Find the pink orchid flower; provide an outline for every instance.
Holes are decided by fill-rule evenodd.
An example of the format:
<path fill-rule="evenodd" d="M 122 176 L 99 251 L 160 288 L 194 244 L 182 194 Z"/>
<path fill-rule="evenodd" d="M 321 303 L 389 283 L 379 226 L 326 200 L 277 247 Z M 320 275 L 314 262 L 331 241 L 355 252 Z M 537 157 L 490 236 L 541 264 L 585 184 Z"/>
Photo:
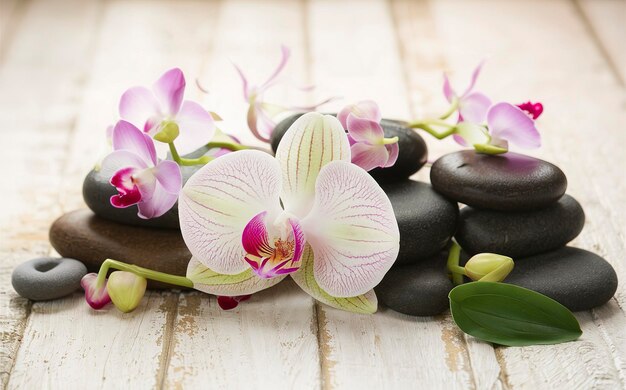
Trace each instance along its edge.
<path fill-rule="evenodd" d="M 150 137 L 128 122 L 121 120 L 115 126 L 112 136 L 113 152 L 106 156 L 102 162 L 102 173 L 111 177 L 110 183 L 118 190 L 118 194 L 111 197 L 110 202 L 114 207 L 121 208 L 138 205 L 138 217 L 146 219 L 159 217 L 169 210 L 176 202 L 182 185 L 182 175 L 179 167 L 174 161 L 161 161 L 157 159 L 154 143 Z"/>
<path fill-rule="evenodd" d="M 289 275 L 305 291 L 317 299 L 334 307 L 365 313 L 375 312 L 377 303 L 372 288 L 377 285 L 396 259 L 399 248 L 399 230 L 391 204 L 385 193 L 369 174 L 350 162 L 349 140 L 341 124 L 335 117 L 312 112 L 301 116 L 284 135 L 274 157 L 256 150 L 248 150 L 231 153 L 210 162 L 189 179 L 180 195 L 179 213 L 183 237 L 193 256 L 188 267 L 187 276 L 198 290 L 221 296 L 235 296 L 248 295 L 275 285 Z"/>
<path fill-rule="evenodd" d="M 276 84 L 290 57 L 291 52 L 289 48 L 285 46 L 281 46 L 281 58 L 277 67 L 267 80 L 259 86 L 251 85 L 241 69 L 236 65 L 234 65 L 243 83 L 243 93 L 245 101 L 249 104 L 247 115 L 247 123 L 249 128 L 255 137 L 263 142 L 270 142 L 271 135 L 276 125 L 276 117 L 281 114 L 288 111 L 310 111 L 332 100 L 332 98 L 327 99 L 317 104 L 309 106 L 296 106 L 288 107 L 275 104 L 264 101 L 263 96 L 270 88 Z"/>
<path fill-rule="evenodd" d="M 162 75 L 150 89 L 140 86 L 130 88 L 122 95 L 119 105 L 119 111 L 121 118 L 154 137 L 168 125 L 176 124 L 179 131 L 175 144 L 179 154 L 187 154 L 210 142 L 214 134 L 215 126 L 212 115 L 195 102 L 183 99 L 186 84 L 183 72 L 177 68 L 173 68 Z"/>
<path fill-rule="evenodd" d="M 80 283 L 85 292 L 85 297 L 86 301 L 92 308 L 97 310 L 101 309 L 111 302 L 111 299 L 108 293 L 106 283 L 106 279 L 103 285 L 99 286 L 97 282 L 98 274 L 94 273 L 88 273 L 82 278 Z"/>
<path fill-rule="evenodd" d="M 372 101 L 362 101 L 354 105 L 347 106 L 338 113 L 337 118 L 348 133 L 348 137 L 351 147 L 351 162 L 368 171 L 378 167 L 386 168 L 394 165 L 397 160 L 399 151 L 398 138 L 385 138 L 383 129 L 380 124 L 381 116 L 378 105 Z"/>
<path fill-rule="evenodd" d="M 444 74 L 443 94 L 451 105 L 456 100 L 458 105 L 457 108 L 459 116 L 458 121 L 461 122 L 466 121 L 478 124 L 483 123 L 486 117 L 487 110 L 491 105 L 491 100 L 483 93 L 474 91 L 475 85 L 483 65 L 482 61 L 474 70 L 472 76 L 470 83 L 464 92 L 460 95 L 451 87 L 450 82 L 446 74 Z"/>

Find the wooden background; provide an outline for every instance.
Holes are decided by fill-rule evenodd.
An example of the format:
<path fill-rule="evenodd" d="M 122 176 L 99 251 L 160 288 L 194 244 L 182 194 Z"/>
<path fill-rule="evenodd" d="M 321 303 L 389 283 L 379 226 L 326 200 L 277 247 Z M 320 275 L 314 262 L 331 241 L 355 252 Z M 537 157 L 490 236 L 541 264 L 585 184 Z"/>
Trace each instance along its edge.
<path fill-rule="evenodd" d="M 609 389 L 626 387 L 625 185 L 626 107 L 624 84 L 626 77 L 626 1 L 516 1 L 302 0 L 174 1 L 0 0 L 0 141 L 1 148 L 0 263 L 0 384 L 13 389 L 72 388 L 201 388 L 396 389 L 413 388 L 514 389 Z M 545 146 L 534 154 L 560 165 L 569 178 L 569 192 L 583 204 L 587 214 L 585 229 L 573 244 L 599 253 L 613 264 L 622 282 L 614 299 L 602 307 L 576 314 L 585 332 L 579 341 L 553 346 L 496 348 L 460 333 L 447 314 L 430 318 L 412 318 L 383 308 L 374 316 L 354 315 L 319 305 L 289 282 L 261 293 L 232 312 L 220 311 L 214 298 L 200 293 L 148 292 L 141 307 L 131 314 L 90 311 L 79 293 L 62 300 L 34 304 L 16 295 L 10 284 L 10 273 L 17 264 L 34 257 L 54 254 L 47 240 L 48 227 L 61 213 L 82 207 L 81 180 L 105 147 L 104 128 L 115 121 L 118 98 L 129 85 L 150 83 L 171 66 L 181 66 L 188 77 L 187 96 L 230 119 L 225 130 L 245 135 L 240 84 L 229 60 L 242 64 L 253 80 L 262 81 L 277 62 L 281 42 L 294 49 L 288 72 L 294 85 L 316 84 L 315 96 L 303 97 L 309 102 L 333 94 L 346 98 L 328 109 L 366 98 L 377 99 L 385 116 L 406 119 L 435 114 L 446 108 L 441 91 L 442 71 L 449 71 L 456 86 L 464 87 L 474 66 L 484 57 L 488 61 L 478 86 L 496 99 L 520 102 L 530 99 L 542 101 L 546 110 L 539 123 Z M 451 141 L 437 142 L 425 135 L 433 158 L 457 148 Z M 275 100 L 303 102 L 296 90 L 285 88 L 274 91 Z M 212 94 L 205 95 L 192 85 L 196 77 Z M 428 168 L 415 176 L 428 181 Z"/>

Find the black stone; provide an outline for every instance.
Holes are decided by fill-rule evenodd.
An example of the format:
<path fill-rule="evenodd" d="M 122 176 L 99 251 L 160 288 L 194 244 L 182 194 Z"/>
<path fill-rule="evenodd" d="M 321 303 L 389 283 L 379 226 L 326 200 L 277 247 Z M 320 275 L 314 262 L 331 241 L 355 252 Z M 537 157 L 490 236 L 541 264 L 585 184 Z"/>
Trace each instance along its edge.
<path fill-rule="evenodd" d="M 383 304 L 397 312 L 415 316 L 430 316 L 439 314 L 447 310 L 449 306 L 448 295 L 453 286 L 446 272 L 446 254 L 442 253 L 417 264 L 398 267 L 393 267 L 385 276 L 381 282 L 375 289 L 378 298 Z"/>
<path fill-rule="evenodd" d="M 583 311 L 602 305 L 611 299 L 617 290 L 618 282 L 616 273 L 612 266 L 601 257 L 593 253 L 582 249 L 571 247 L 564 247 L 557 250 L 525 258 L 516 259 L 514 269 L 504 282 L 527 288 L 541 293 L 557 301 L 573 311 Z"/>
<path fill-rule="evenodd" d="M 422 137 L 413 130 L 403 126 L 401 122 L 383 119 L 381 122 L 386 138 L 398 137 L 399 153 L 397 161 L 393 166 L 386 168 L 376 168 L 369 172 L 378 182 L 401 180 L 407 178 L 419 170 L 427 161 L 428 152 L 426 144 Z M 295 114 L 278 123 L 271 135 L 271 146 L 274 153 L 277 149 L 278 145 L 284 134 L 289 128 L 302 114 Z"/>
<path fill-rule="evenodd" d="M 578 202 L 572 197 L 565 194 L 559 201 L 542 209 L 534 211 L 512 212 L 495 211 L 465 207 L 461 209 L 460 214 L 459 224 L 455 237 L 464 250 L 471 254 L 486 252 L 502 254 L 513 258 L 526 257 L 560 248 L 576 237 L 582 231 L 585 220 L 584 211 Z"/>
<path fill-rule="evenodd" d="M 542 208 L 555 202 L 565 193 L 567 182 L 565 175 L 559 168 L 548 162 L 531 157 L 510 152 L 502 155 L 491 155 L 479 154 L 472 150 L 465 150 L 445 155 L 440 158 L 433 164 L 430 175 L 432 184 L 435 189 L 450 199 L 478 208 L 507 211 L 530 210 Z"/>
<path fill-rule="evenodd" d="M 110 183 L 110 178 L 104 175 L 99 171 L 93 170 L 88 173 L 83 183 L 83 198 L 88 207 L 97 215 L 102 218 L 121 223 L 126 225 L 159 228 L 179 229 L 179 221 L 177 203 L 170 210 L 160 217 L 149 219 L 142 219 L 137 214 L 138 211 L 137 206 L 133 206 L 125 208 L 115 208 L 110 203 L 110 197 L 117 194 L 117 190 Z M 182 167 L 183 183 L 194 173 L 202 166 L 191 166 L 189 167 Z"/>
<path fill-rule="evenodd" d="M 446 246 L 456 230 L 459 212 L 457 204 L 446 199 L 435 191 L 427 183 L 409 180 L 398 182 L 380 184 L 387 194 L 392 204 L 399 227 L 400 235 L 400 251 L 395 264 L 411 264 L 430 257 L 436 254 Z"/>

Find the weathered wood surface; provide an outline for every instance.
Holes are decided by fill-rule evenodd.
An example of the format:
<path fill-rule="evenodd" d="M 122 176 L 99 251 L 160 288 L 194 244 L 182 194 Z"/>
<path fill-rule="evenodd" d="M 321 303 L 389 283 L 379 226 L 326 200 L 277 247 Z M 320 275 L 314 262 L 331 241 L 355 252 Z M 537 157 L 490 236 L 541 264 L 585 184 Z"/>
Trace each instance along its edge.
<path fill-rule="evenodd" d="M 622 279 L 626 273 L 624 230 L 626 195 L 624 146 L 626 142 L 624 19 L 625 1 L 500 1 L 494 0 L 446 1 L 379 0 L 338 2 L 329 0 L 213 1 L 0 1 L 0 132 L 3 142 L 3 204 L 0 215 L 0 384 L 9 388 L 422 388 L 626 388 L 626 288 L 621 284 L 615 298 L 602 307 L 577 314 L 585 333 L 580 341 L 549 347 L 497 348 L 461 334 L 447 314 L 433 318 L 412 318 L 383 308 L 374 316 L 352 315 L 315 303 L 293 283 L 284 283 L 229 312 L 219 311 L 214 298 L 199 293 L 151 292 L 136 312 L 124 315 L 113 310 L 95 314 L 83 304 L 80 294 L 58 301 L 32 304 L 16 295 L 9 284 L 12 267 L 29 258 L 53 253 L 47 241 L 47 227 L 61 213 L 81 206 L 81 180 L 99 154 L 104 152 L 104 128 L 115 120 L 118 96 L 130 85 L 148 83 L 169 67 L 180 66 L 188 76 L 188 95 L 228 118 L 223 129 L 252 140 L 245 134 L 239 81 L 228 60 L 241 64 L 253 80 L 261 82 L 276 64 L 281 42 L 294 49 L 288 72 L 294 85 L 316 84 L 315 98 L 336 94 L 346 98 L 327 107 L 333 109 L 348 101 L 370 98 L 378 100 L 386 117 L 408 118 L 437 113 L 444 105 L 441 90 L 441 71 L 447 71 L 462 84 L 478 61 L 488 58 L 479 86 L 496 97 L 514 101 L 541 100 L 547 109 L 540 122 L 545 146 L 535 154 L 560 165 L 568 176 L 570 193 L 581 201 L 587 214 L 586 228 L 573 244 L 598 252 L 613 264 Z M 426 135 L 432 158 L 457 148 L 449 141 L 435 142 Z M 274 99 L 296 102 L 302 94 L 285 87 L 274 92 Z M 212 93 L 205 95 L 192 85 L 195 78 Z M 428 180 L 426 168 L 415 177 Z"/>

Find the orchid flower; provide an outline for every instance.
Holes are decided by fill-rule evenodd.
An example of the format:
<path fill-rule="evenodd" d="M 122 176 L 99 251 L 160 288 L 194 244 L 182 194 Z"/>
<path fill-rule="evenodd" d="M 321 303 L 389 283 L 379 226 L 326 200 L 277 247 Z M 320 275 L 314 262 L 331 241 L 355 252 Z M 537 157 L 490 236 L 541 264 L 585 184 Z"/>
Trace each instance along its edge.
<path fill-rule="evenodd" d="M 235 296 L 248 295 L 273 286 L 290 275 L 301 288 L 316 299 L 337 308 L 364 313 L 376 312 L 377 302 L 372 288 L 377 285 L 396 259 L 399 249 L 399 230 L 391 204 L 385 193 L 369 174 L 350 162 L 349 139 L 336 117 L 309 112 L 299 118 L 286 133 L 279 144 L 275 158 L 266 153 L 254 150 L 238 151 L 211 161 L 190 178 L 184 187 L 179 200 L 179 213 L 183 237 L 192 254 L 186 275 L 196 289 L 220 296 Z"/>
<path fill-rule="evenodd" d="M 106 278 L 100 284 L 98 281 L 98 275 L 95 273 L 88 273 L 82 278 L 80 283 L 85 292 L 85 298 L 87 303 L 94 309 L 99 310 L 111 302 L 111 300 L 106 287 Z"/>
<path fill-rule="evenodd" d="M 245 100 L 249 105 L 247 116 L 247 124 L 253 135 L 258 139 L 263 142 L 269 143 L 271 134 L 276 126 L 276 117 L 281 114 L 288 111 L 309 111 L 313 110 L 319 106 L 328 102 L 334 98 L 327 99 L 317 104 L 309 106 L 295 106 L 289 107 L 275 104 L 264 101 L 264 95 L 272 86 L 276 85 L 279 77 L 286 65 L 290 57 L 290 49 L 285 46 L 281 46 L 281 58 L 279 64 L 266 81 L 262 84 L 258 86 L 250 84 L 240 67 L 234 65 L 242 81 L 243 87 L 243 95 Z"/>
<path fill-rule="evenodd" d="M 347 129 L 351 152 L 351 162 L 368 171 L 378 167 L 386 168 L 394 165 L 398 157 L 399 150 L 398 141 L 398 137 L 388 138 L 384 138 L 384 130 L 380 124 L 381 116 L 378 105 L 372 101 L 362 101 L 356 104 L 347 106 L 338 113 L 337 117 L 346 131 Z"/>
<path fill-rule="evenodd" d="M 215 127 L 212 114 L 208 112 L 195 102 L 183 99 L 186 84 L 183 72 L 176 67 L 164 73 L 155 83 L 151 89 L 139 86 L 128 89 L 122 96 L 119 105 L 119 111 L 121 118 L 127 121 L 159 141 L 170 144 L 175 140 L 177 153 L 187 154 L 208 143 L 214 135 Z"/>
<path fill-rule="evenodd" d="M 542 114 L 543 110 L 543 106 L 540 102 L 534 103 L 533 103 L 529 101 L 524 103 L 516 105 L 520 109 L 525 112 L 534 120 L 538 119 L 538 117 Z"/>
<path fill-rule="evenodd" d="M 118 190 L 118 194 L 110 198 L 111 205 L 118 208 L 125 208 L 136 204 L 138 208 L 138 216 L 145 219 L 160 217 L 176 203 L 182 184 L 182 178 L 180 167 L 173 161 L 161 161 L 157 159 L 154 143 L 152 139 L 132 124 L 121 119 L 115 126 L 112 135 L 112 142 L 114 151 L 104 158 L 101 169 L 103 174 L 111 177 L 110 183 Z"/>
<path fill-rule="evenodd" d="M 474 91 L 475 85 L 483 65 L 482 61 L 474 70 L 472 76 L 470 83 L 464 92 L 460 95 L 451 87 L 450 82 L 446 74 L 444 74 L 444 78 L 443 91 L 444 95 L 448 101 L 458 112 L 458 122 L 466 121 L 479 124 L 484 122 L 487 111 L 491 104 L 491 100 L 483 93 Z"/>

